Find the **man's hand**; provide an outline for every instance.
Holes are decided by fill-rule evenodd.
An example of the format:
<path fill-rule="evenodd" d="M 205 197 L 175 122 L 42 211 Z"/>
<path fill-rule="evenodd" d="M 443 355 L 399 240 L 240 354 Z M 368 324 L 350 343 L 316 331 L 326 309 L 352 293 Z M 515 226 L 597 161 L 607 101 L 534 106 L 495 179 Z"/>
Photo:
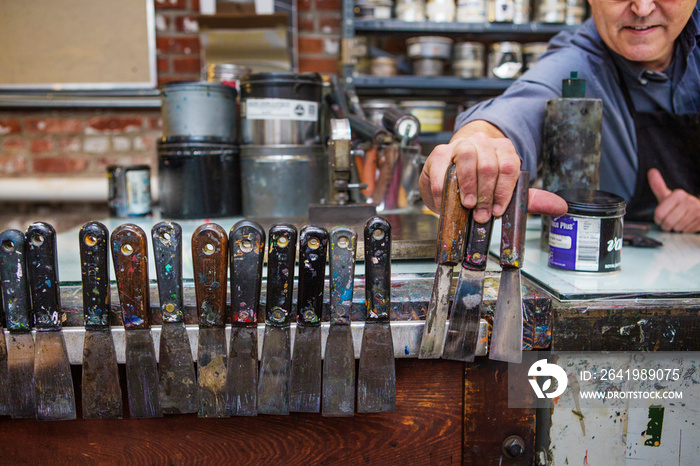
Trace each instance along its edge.
<path fill-rule="evenodd" d="M 437 213 L 440 209 L 445 173 L 453 162 L 456 166 L 462 204 L 469 209 L 473 209 L 476 222 L 485 223 L 492 215 L 499 217 L 504 213 L 513 193 L 520 172 L 520 160 L 512 143 L 495 126 L 483 121 L 474 121 L 459 130 L 449 144 L 437 146 L 429 156 L 423 169 L 419 183 L 421 195 L 427 207 Z M 565 201 L 552 193 L 540 190 L 531 189 L 529 195 L 529 212 L 556 216 L 565 214 L 568 208 Z"/>
<path fill-rule="evenodd" d="M 654 222 L 658 225 L 665 231 L 673 231 L 687 233 L 694 233 L 700 231 L 700 199 L 680 189 L 670 190 L 667 186 L 660 172 L 656 169 L 650 169 L 648 173 L 648 181 L 652 191 L 656 197 L 659 203 L 654 212 Z"/>

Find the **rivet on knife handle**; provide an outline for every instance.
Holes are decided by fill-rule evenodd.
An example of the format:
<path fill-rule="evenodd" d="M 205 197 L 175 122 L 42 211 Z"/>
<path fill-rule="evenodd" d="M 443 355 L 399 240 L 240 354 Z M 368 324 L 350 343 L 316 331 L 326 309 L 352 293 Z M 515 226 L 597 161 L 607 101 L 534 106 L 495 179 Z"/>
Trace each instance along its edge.
<path fill-rule="evenodd" d="M 484 278 L 493 224 L 493 218 L 482 224 L 475 221 L 472 214 L 469 224 L 469 233 L 466 244 L 464 258 L 462 262 L 459 279 L 452 305 L 450 319 L 442 358 L 469 362 L 474 361 L 478 337 L 483 294 Z"/>
<path fill-rule="evenodd" d="M 251 220 L 241 220 L 233 226 L 229 234 L 232 323 L 229 357 L 227 363 L 227 389 L 228 393 L 227 412 L 234 416 L 257 416 L 258 356 L 258 343 L 257 314 L 260 302 L 262 271 L 265 247 L 265 231 L 259 223 Z"/>
<path fill-rule="evenodd" d="M 27 259 L 30 288 L 35 315 L 36 334 L 34 375 L 35 387 L 36 418 L 40 420 L 70 420 L 76 418 L 75 400 L 73 382 L 65 343 L 61 329 L 62 316 L 60 302 L 56 237 L 55 229 L 49 223 L 37 222 L 29 226 L 25 234 L 27 239 Z"/>
<path fill-rule="evenodd" d="M 159 401 L 159 386 L 155 352 L 150 327 L 150 302 L 148 269 L 147 238 L 145 232 L 135 224 L 125 224 L 116 228 L 111 234 L 111 245 L 112 255 L 125 330 L 126 375 L 130 414 L 132 418 L 143 418 L 162 417 L 162 412 Z"/>
<path fill-rule="evenodd" d="M 5 320 L 10 335 L 7 341 L 8 387 L 8 400 L 11 418 L 33 418 L 35 414 L 34 391 L 34 363 L 35 353 L 30 321 L 33 320 L 30 304 L 29 286 L 27 276 L 25 245 L 25 234 L 17 230 L 6 230 L 0 234 L 0 285 L 2 289 Z"/>
<path fill-rule="evenodd" d="M 199 417 L 226 417 L 227 394 L 226 389 L 226 358 L 225 326 L 228 259 L 228 235 L 218 224 L 208 223 L 196 229 L 192 237 L 192 255 L 194 270 L 194 280 L 199 323 L 198 366 L 199 394 L 200 405 L 198 413 Z"/>
<path fill-rule="evenodd" d="M 523 264 L 528 201 L 529 175 L 528 171 L 521 171 L 513 196 L 502 218 L 502 227 L 500 257 L 500 262 L 502 270 L 494 319 L 490 353 L 489 358 L 496 360 L 517 363 L 522 362 L 522 345 L 523 323 L 522 298 L 520 270 Z"/>
<path fill-rule="evenodd" d="M 81 263 L 83 306 L 86 332 L 84 344 L 82 372 L 82 413 L 84 419 L 119 419 L 123 416 L 122 395 L 115 349 L 110 326 L 110 288 L 108 259 L 109 249 L 109 234 L 107 228 L 101 222 L 88 222 L 79 231 L 79 244 Z"/>
<path fill-rule="evenodd" d="M 327 231 L 322 227 L 307 225 L 299 231 L 299 268 L 297 310 L 297 322 L 290 377 L 290 410 L 296 412 L 320 412 L 322 371 L 321 346 L 321 325 L 325 279 L 326 260 L 329 236 Z"/>
<path fill-rule="evenodd" d="M 353 416 L 355 407 L 355 361 L 353 339 L 350 325 L 353 297 L 357 235 L 352 228 L 340 226 L 331 230 L 329 263 L 330 283 L 330 326 L 326 346 L 323 370 L 322 414 L 327 417 L 336 416 Z"/>
<path fill-rule="evenodd" d="M 364 230 L 365 264 L 365 304 L 367 312 L 363 335 L 358 373 L 357 408 L 358 413 L 383 412 L 395 412 L 396 396 L 395 361 L 390 323 L 391 291 L 391 226 L 383 217 L 372 217 L 367 223 Z"/>
<path fill-rule="evenodd" d="M 153 226 L 151 233 L 159 295 L 160 311 L 162 319 L 159 352 L 159 397 L 162 411 L 166 414 L 182 414 L 198 412 L 198 397 L 195 370 L 190 343 L 184 323 L 183 307 L 182 260 L 182 229 L 179 224 L 163 221 Z"/>
<path fill-rule="evenodd" d="M 438 265 L 436 270 L 434 283 L 427 311 L 421 344 L 419 351 L 419 359 L 434 359 L 442 356 L 445 339 L 445 325 L 449 307 L 453 268 L 461 260 L 464 247 L 464 239 L 466 234 L 469 211 L 461 205 L 459 186 L 456 173 L 456 167 L 453 163 L 448 169 L 445 176 L 438 236 L 436 261 Z"/>
<path fill-rule="evenodd" d="M 258 412 L 264 414 L 276 414 L 287 415 L 289 410 L 290 339 L 289 328 L 292 307 L 292 298 L 296 249 L 297 231 L 293 225 L 277 224 L 270 229 L 268 254 L 267 279 L 266 321 L 262 352 L 258 390 Z"/>

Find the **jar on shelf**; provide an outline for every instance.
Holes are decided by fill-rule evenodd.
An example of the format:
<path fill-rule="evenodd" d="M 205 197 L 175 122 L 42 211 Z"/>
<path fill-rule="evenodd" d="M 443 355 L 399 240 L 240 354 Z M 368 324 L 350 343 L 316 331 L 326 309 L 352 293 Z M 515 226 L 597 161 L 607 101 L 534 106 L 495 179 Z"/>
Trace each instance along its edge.
<path fill-rule="evenodd" d="M 393 0 L 356 0 L 354 8 L 354 17 L 360 19 L 391 19 L 392 16 Z"/>
<path fill-rule="evenodd" d="M 407 54 L 412 62 L 413 74 L 419 76 L 439 76 L 443 74 L 446 62 L 451 58 L 453 40 L 445 37 L 428 36 L 412 37 L 407 40 Z"/>
<path fill-rule="evenodd" d="M 463 42 L 454 45 L 454 55 L 452 64 L 452 68 L 454 75 L 463 78 L 480 78 L 484 76 L 484 52 L 485 48 L 484 44 L 477 42 Z"/>
<path fill-rule="evenodd" d="M 565 22 L 566 16 L 566 0 L 538 0 L 537 17 L 537 21 L 544 23 L 554 23 L 561 24 Z"/>
<path fill-rule="evenodd" d="M 565 24 L 570 25 L 580 25 L 584 21 L 586 14 L 586 9 L 585 0 L 566 0 L 566 5 Z"/>
<path fill-rule="evenodd" d="M 534 42 L 532 43 L 522 44 L 523 66 L 523 72 L 530 68 L 533 64 L 537 62 L 542 54 L 547 50 L 547 42 Z"/>
<path fill-rule="evenodd" d="M 487 6 L 487 0 L 457 0 L 456 15 L 456 21 L 466 23 L 484 23 L 488 21 Z"/>
<path fill-rule="evenodd" d="M 429 21 L 438 22 L 454 22 L 456 10 L 455 0 L 428 0 L 426 7 L 426 15 Z"/>
<path fill-rule="evenodd" d="M 531 0 L 514 0 L 513 15 L 512 23 L 517 24 L 525 24 L 530 22 L 531 16 Z"/>
<path fill-rule="evenodd" d="M 514 0 L 489 0 L 489 21 L 498 23 L 507 22 L 512 22 L 514 16 L 515 4 Z"/>
<path fill-rule="evenodd" d="M 397 59 L 390 57 L 373 57 L 370 62 L 370 72 L 372 76 L 383 77 L 391 77 L 397 74 L 398 67 L 398 63 Z"/>
<path fill-rule="evenodd" d="M 512 79 L 518 77 L 523 66 L 523 62 L 521 44 L 514 42 L 499 42 L 491 45 L 489 53 L 487 70 L 489 78 Z"/>
<path fill-rule="evenodd" d="M 410 22 L 420 22 L 425 21 L 426 17 L 425 6 L 425 0 L 396 0 L 395 11 L 395 17 L 400 20 Z"/>
<path fill-rule="evenodd" d="M 409 112 L 418 119 L 420 123 L 421 133 L 442 132 L 444 127 L 444 119 L 446 104 L 444 101 L 404 101 L 399 104 L 401 108 Z"/>

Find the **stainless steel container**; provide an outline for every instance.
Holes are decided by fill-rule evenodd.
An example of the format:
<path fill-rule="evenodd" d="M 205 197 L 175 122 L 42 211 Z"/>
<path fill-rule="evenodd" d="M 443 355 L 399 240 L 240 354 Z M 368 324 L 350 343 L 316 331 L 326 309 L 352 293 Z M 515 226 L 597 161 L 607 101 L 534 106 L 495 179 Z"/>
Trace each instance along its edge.
<path fill-rule="evenodd" d="M 512 22 L 514 17 L 515 5 L 514 0 L 489 0 L 489 22 Z"/>
<path fill-rule="evenodd" d="M 586 16 L 586 4 L 585 0 L 566 0 L 566 5 L 565 24 L 570 25 L 577 25 L 581 24 L 584 20 Z"/>
<path fill-rule="evenodd" d="M 323 145 L 283 145 L 271 146 L 250 145 L 241 147 L 241 164 L 243 215 L 253 217 L 305 217 L 308 213 L 308 204 L 319 203 L 328 192 L 328 158 Z"/>
<path fill-rule="evenodd" d="M 455 20 L 456 9 L 455 0 L 429 0 L 426 4 L 426 15 L 428 20 L 434 22 L 451 22 Z"/>
<path fill-rule="evenodd" d="M 484 76 L 484 54 L 485 48 L 484 44 L 477 42 L 463 42 L 455 45 L 454 50 L 454 57 L 452 67 L 454 75 L 464 78 L 479 78 Z"/>
<path fill-rule="evenodd" d="M 387 77 L 396 76 L 398 68 L 398 63 L 397 59 L 389 57 L 373 57 L 370 62 L 370 71 L 372 76 L 383 77 Z"/>
<path fill-rule="evenodd" d="M 241 110 L 242 144 L 261 145 L 277 145 L 281 144 L 302 145 L 312 145 L 320 143 L 320 125 L 319 118 L 322 93 L 322 77 L 317 73 L 305 73 L 268 72 L 252 74 L 241 80 Z"/>
<path fill-rule="evenodd" d="M 567 4 L 566 0 L 538 0 L 537 15 L 537 21 L 544 23 L 564 23 L 566 19 Z"/>
<path fill-rule="evenodd" d="M 115 165 L 107 167 L 108 186 L 108 205 L 111 217 L 134 217 L 143 216 L 151 214 L 151 199 L 150 166 L 146 165 L 124 166 L 118 166 Z"/>
<path fill-rule="evenodd" d="M 513 7 L 513 15 L 512 22 L 515 24 L 525 24 L 530 22 L 531 16 L 531 0 L 514 0 Z"/>
<path fill-rule="evenodd" d="M 483 23 L 488 21 L 487 6 L 487 0 L 458 0 L 456 10 L 456 21 L 467 23 Z"/>
<path fill-rule="evenodd" d="M 232 142 L 236 140 L 236 123 L 237 117 L 236 98 L 237 92 L 233 87 L 219 83 L 211 82 L 189 82 L 185 83 L 174 83 L 163 86 L 161 90 L 163 129 L 163 139 L 178 138 L 204 138 L 224 142 Z"/>
<path fill-rule="evenodd" d="M 396 19 L 409 22 L 418 22 L 425 21 L 426 17 L 425 8 L 425 0 L 397 0 L 394 9 Z"/>
<path fill-rule="evenodd" d="M 240 90 L 240 82 L 243 77 L 250 75 L 251 69 L 245 66 L 229 63 L 219 63 L 215 64 L 212 64 L 207 67 L 206 80 L 210 82 L 217 82 L 228 85 Z"/>
<path fill-rule="evenodd" d="M 422 36 L 407 39 L 407 55 L 412 59 L 413 74 L 420 76 L 441 76 L 444 72 L 445 63 L 449 60 L 451 56 L 453 40 L 445 37 L 427 36 Z"/>
<path fill-rule="evenodd" d="M 383 127 L 382 121 L 385 110 L 389 108 L 394 108 L 398 106 L 396 101 L 388 99 L 369 99 L 361 102 L 361 106 L 368 120 L 379 127 Z"/>
<path fill-rule="evenodd" d="M 393 1 L 389 0 L 360 0 L 355 2 L 354 13 L 355 18 L 362 19 L 390 19 L 392 16 Z"/>
<path fill-rule="evenodd" d="M 499 42 L 491 45 L 488 60 L 488 67 L 487 65 L 488 76 L 493 78 L 510 79 L 516 78 L 520 74 L 523 64 L 521 45 L 515 42 Z"/>

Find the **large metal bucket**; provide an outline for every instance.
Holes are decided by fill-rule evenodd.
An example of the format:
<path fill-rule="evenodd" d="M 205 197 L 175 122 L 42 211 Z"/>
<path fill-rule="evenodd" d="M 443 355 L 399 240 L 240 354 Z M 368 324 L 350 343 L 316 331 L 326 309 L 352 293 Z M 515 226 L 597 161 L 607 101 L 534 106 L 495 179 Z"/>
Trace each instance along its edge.
<path fill-rule="evenodd" d="M 305 217 L 308 213 L 308 204 L 319 203 L 328 191 L 328 159 L 323 145 L 308 146 L 290 145 L 266 146 L 251 146 L 241 146 L 241 166 L 243 215 L 254 217 Z"/>
<path fill-rule="evenodd" d="M 232 87 L 224 84 L 212 82 L 191 82 L 187 83 L 174 83 L 163 86 L 161 93 L 163 125 L 163 136 L 165 140 L 203 139 L 224 142 L 233 142 L 237 139 L 236 128 L 237 113 L 236 100 L 237 91 Z"/>
<path fill-rule="evenodd" d="M 322 79 L 318 73 L 306 73 L 302 74 L 290 73 L 270 72 L 266 73 L 256 73 L 241 79 L 241 118 L 242 144 L 257 145 L 314 145 L 320 143 L 320 127 L 319 118 L 322 94 Z"/>

